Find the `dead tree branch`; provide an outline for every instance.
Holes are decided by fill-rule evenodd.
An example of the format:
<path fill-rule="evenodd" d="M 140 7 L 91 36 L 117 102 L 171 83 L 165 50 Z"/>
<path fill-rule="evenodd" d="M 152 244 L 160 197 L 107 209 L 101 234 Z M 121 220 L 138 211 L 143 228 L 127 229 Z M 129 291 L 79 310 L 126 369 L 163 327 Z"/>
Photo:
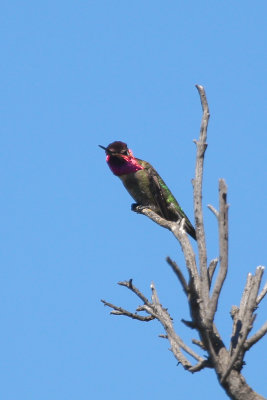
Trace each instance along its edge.
<path fill-rule="evenodd" d="M 143 316 L 136 313 L 129 312 L 128 310 L 124 309 L 121 307 L 119 307 L 102 299 L 101 301 L 104 305 L 109 307 L 113 309 L 114 310 L 110 312 L 110 314 L 117 315 L 123 315 L 129 317 L 133 319 L 135 319 L 145 322 L 143 321 L 147 322 L 152 320 L 155 318 L 152 316 Z"/>
<path fill-rule="evenodd" d="M 168 264 L 172 267 L 172 269 L 176 275 L 179 280 L 186 295 L 188 295 L 189 291 L 187 283 L 185 278 L 184 277 L 182 272 L 176 263 L 169 257 L 167 257 L 166 260 Z"/>
<path fill-rule="evenodd" d="M 209 306 L 209 319 L 212 323 L 216 311 L 219 297 L 224 281 L 226 277 L 228 266 L 228 214 L 227 193 L 227 188 L 224 180 L 220 179 L 219 182 L 219 215 L 218 219 L 219 227 L 219 237 L 220 257 L 219 255 L 220 264 L 219 273 L 215 283 L 214 289 L 212 295 Z"/>
<path fill-rule="evenodd" d="M 209 204 L 208 203 L 208 207 L 218 220 L 219 217 L 219 213 L 214 206 L 213 206 Z"/>
<path fill-rule="evenodd" d="M 267 320 L 262 327 L 249 339 L 244 343 L 244 348 L 245 346 L 246 352 L 248 350 L 264 336 L 267 332 Z"/>
<path fill-rule="evenodd" d="M 207 255 L 205 239 L 202 200 L 202 189 L 203 175 L 204 157 L 207 146 L 206 140 L 207 138 L 207 131 L 210 114 L 206 95 L 203 86 L 195 85 L 199 93 L 203 112 L 200 130 L 199 140 L 195 141 L 197 148 L 195 176 L 193 180 L 194 196 L 194 211 L 196 227 L 196 232 L 200 265 L 200 276 L 202 284 L 201 291 L 202 301 L 203 299 L 205 308 L 208 307 L 209 298 L 208 294 L 209 282 L 207 268 Z"/>
<path fill-rule="evenodd" d="M 211 285 L 213 276 L 219 261 L 218 258 L 216 258 L 212 260 L 211 261 L 208 268 L 209 288 Z"/>
<path fill-rule="evenodd" d="M 267 282 L 266 282 L 261 292 L 257 298 L 258 299 L 256 301 L 257 305 L 262 301 L 265 296 L 267 292 Z"/>
<path fill-rule="evenodd" d="M 156 319 L 161 323 L 166 333 L 167 334 L 163 336 L 168 339 L 171 346 L 171 350 L 178 362 L 182 364 L 184 368 L 192 372 L 195 372 L 208 366 L 208 362 L 189 347 L 183 341 L 176 333 L 173 327 L 172 319 L 167 310 L 160 303 L 156 289 L 153 283 L 150 285 L 152 293 L 151 302 L 149 302 L 145 296 L 132 284 L 132 280 L 128 281 L 120 282 L 118 284 L 125 287 L 134 292 L 137 296 L 143 300 L 144 304 L 136 309 L 135 314 L 129 311 L 108 302 L 101 300 L 105 305 L 113 309 L 110 314 L 119 315 L 123 315 L 131 318 L 147 322 Z M 190 361 L 184 356 L 181 350 L 188 354 L 198 362 L 196 365 L 192 365 Z M 142 316 L 137 313 L 143 311 L 150 315 L 148 316 Z"/>
<path fill-rule="evenodd" d="M 185 220 L 177 222 L 168 221 L 147 207 L 134 206 L 133 211 L 146 216 L 162 227 L 171 231 L 179 243 L 183 253 L 188 274 L 187 279 L 179 267 L 169 256 L 166 260 L 178 279 L 187 298 L 191 317 L 190 321 L 181 320 L 185 325 L 198 333 L 200 339 L 193 339 L 193 343 L 207 353 L 204 359 L 189 347 L 174 330 L 173 321 L 168 312 L 161 304 L 154 284 L 151 284 L 152 297 L 150 301 L 138 288 L 133 285 L 132 280 L 119 282 L 119 286 L 123 286 L 131 291 L 144 303 L 137 307 L 134 313 L 103 300 L 104 305 L 112 309 L 111 314 L 122 315 L 145 322 L 157 319 L 164 329 L 165 334 L 159 336 L 169 340 L 172 352 L 177 360 L 187 370 L 191 372 L 197 372 L 205 368 L 213 368 L 220 384 L 230 398 L 236 400 L 263 400 L 263 397 L 253 391 L 246 382 L 244 377 L 241 373 L 246 352 L 267 333 L 267 320 L 263 326 L 249 338 L 256 316 L 255 311 L 267 293 L 267 282 L 260 292 L 260 288 L 264 267 L 258 266 L 254 275 L 249 273 L 239 306 L 232 306 L 231 315 L 233 322 L 231 340 L 228 348 L 223 342 L 214 321 L 221 293 L 228 269 L 228 218 L 227 187 L 223 179 L 219 179 L 219 208 L 208 205 L 218 222 L 219 244 L 219 257 L 207 262 L 207 254 L 203 215 L 202 192 L 204 157 L 207 146 L 207 132 L 209 117 L 209 109 L 204 88 L 200 85 L 196 85 L 199 94 L 203 112 L 202 116 L 199 139 L 194 141 L 196 145 L 196 161 L 195 176 L 193 180 L 194 198 L 194 208 L 199 266 L 197 266 L 196 255 L 184 227 Z M 195 360 L 194 366 L 187 356 L 188 355 Z M 217 267 L 216 279 L 214 274 Z M 146 312 L 146 316 L 139 313 Z"/>

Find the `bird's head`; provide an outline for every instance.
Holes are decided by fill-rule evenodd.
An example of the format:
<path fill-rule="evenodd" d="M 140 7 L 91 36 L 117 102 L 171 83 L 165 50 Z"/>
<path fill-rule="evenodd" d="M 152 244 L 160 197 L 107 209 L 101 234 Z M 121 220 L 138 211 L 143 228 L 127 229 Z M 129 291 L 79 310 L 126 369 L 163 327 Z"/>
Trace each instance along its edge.
<path fill-rule="evenodd" d="M 104 150 L 105 150 L 107 157 L 107 162 L 109 162 L 110 158 L 115 158 L 127 161 L 128 160 L 133 157 L 133 155 L 132 151 L 128 148 L 126 143 L 119 141 L 114 141 L 106 147 L 105 147 L 101 145 L 98 146 Z"/>

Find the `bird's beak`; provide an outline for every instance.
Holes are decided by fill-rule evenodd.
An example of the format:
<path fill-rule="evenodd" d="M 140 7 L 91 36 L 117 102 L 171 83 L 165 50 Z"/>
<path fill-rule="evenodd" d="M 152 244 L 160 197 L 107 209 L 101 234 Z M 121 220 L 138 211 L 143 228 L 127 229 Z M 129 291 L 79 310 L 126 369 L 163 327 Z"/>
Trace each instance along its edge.
<path fill-rule="evenodd" d="M 104 151 L 105 149 L 106 154 L 107 154 L 111 155 L 112 153 L 109 149 L 101 145 L 98 146 L 103 149 Z"/>
<path fill-rule="evenodd" d="M 106 151 L 107 151 L 107 148 L 101 145 L 99 145 L 99 147 Z"/>

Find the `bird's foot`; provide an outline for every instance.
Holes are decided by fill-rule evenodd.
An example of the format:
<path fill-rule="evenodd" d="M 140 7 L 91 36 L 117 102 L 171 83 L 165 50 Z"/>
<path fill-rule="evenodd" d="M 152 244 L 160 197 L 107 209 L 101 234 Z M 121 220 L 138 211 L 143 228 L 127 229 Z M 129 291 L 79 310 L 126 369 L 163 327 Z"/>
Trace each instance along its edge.
<path fill-rule="evenodd" d="M 150 208 L 148 206 L 144 206 L 137 203 L 133 203 L 131 206 L 131 210 L 137 213 L 139 213 L 144 209 Z"/>

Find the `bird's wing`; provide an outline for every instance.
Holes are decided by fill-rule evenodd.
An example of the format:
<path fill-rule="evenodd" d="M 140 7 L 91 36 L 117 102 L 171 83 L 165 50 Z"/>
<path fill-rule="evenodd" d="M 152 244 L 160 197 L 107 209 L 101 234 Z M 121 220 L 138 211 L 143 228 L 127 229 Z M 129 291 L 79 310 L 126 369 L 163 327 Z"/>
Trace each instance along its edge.
<path fill-rule="evenodd" d="M 165 183 L 152 166 L 146 161 L 138 160 L 143 167 L 147 170 L 149 179 L 151 192 L 155 203 L 160 211 L 161 215 L 167 220 L 174 221 L 185 219 L 185 228 L 188 233 L 196 240 L 196 235 L 195 230 L 186 215 L 173 195 Z"/>
<path fill-rule="evenodd" d="M 164 218 L 168 220 L 169 218 L 169 214 L 168 205 L 166 201 L 166 196 L 164 190 L 164 188 L 168 188 L 152 166 L 147 162 L 142 160 L 138 160 L 146 170 L 148 174 L 151 193 L 153 197 L 154 201 L 161 213 Z"/>

